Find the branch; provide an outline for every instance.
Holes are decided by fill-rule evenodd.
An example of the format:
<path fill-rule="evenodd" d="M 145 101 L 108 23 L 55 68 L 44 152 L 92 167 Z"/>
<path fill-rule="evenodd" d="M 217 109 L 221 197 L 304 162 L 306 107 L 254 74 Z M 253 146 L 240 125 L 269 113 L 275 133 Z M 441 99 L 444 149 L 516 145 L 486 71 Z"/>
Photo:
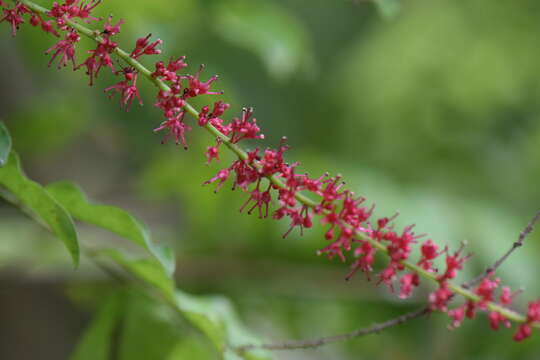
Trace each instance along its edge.
<path fill-rule="evenodd" d="M 423 308 L 410 312 L 404 314 L 392 319 L 365 328 L 361 328 L 348 333 L 313 339 L 288 342 L 277 344 L 270 344 L 246 345 L 238 348 L 239 353 L 258 348 L 269 350 L 289 350 L 315 348 L 325 345 L 337 342 L 365 336 L 376 333 L 386 329 L 429 314 L 431 311 L 429 307 L 423 307 Z"/>
<path fill-rule="evenodd" d="M 277 344 L 252 344 L 239 347 L 238 351 L 242 352 L 253 349 L 258 348 L 269 350 L 289 350 L 315 348 L 336 342 L 343 341 L 376 333 L 414 319 L 430 314 L 431 310 L 428 306 L 414 311 L 406 313 L 382 323 L 372 325 L 372 326 L 358 329 L 349 333 L 342 334 L 314 339 L 294 341 Z M 470 288 L 497 270 L 516 249 L 522 246 L 525 239 L 534 229 L 535 224 L 540 220 L 540 212 L 539 210 L 520 234 L 517 241 L 513 243 L 510 249 L 504 253 L 502 257 L 497 260 L 478 276 L 463 284 L 461 286 L 465 288 Z M 451 298 L 455 297 L 454 293 Z"/>
<path fill-rule="evenodd" d="M 153 77 L 151 71 L 138 61 L 132 58 L 129 53 L 115 46 L 113 52 L 124 61 L 161 90 L 166 91 L 170 91 L 170 87 L 163 81 L 157 77 Z M 247 152 L 235 143 L 231 142 L 231 139 L 208 122 L 204 127 L 213 137 L 217 138 L 241 160 L 248 160 Z M 486 302 L 485 305 L 488 310 L 497 312 L 507 319 L 517 322 L 522 323 L 526 322 L 527 318 L 523 315 L 494 302 Z M 66 23 L 81 34 L 99 43 L 103 43 L 104 40 L 99 31 L 95 31 L 88 28 L 81 24 L 69 19 L 65 19 Z M 377 240 L 370 237 L 358 230 L 349 227 L 356 238 L 369 243 L 379 251 L 389 256 L 389 251 L 386 246 Z M 447 282 L 447 287 L 453 292 L 475 302 L 481 301 L 481 297 L 472 291 L 458 284 Z M 438 282 L 438 276 L 411 262 L 405 261 L 399 262 L 406 268 L 425 278 L 429 279 L 434 282 Z M 311 208 L 315 208 L 319 203 L 301 193 L 296 192 L 295 197 L 298 201 L 307 207 Z M 46 14 L 49 10 L 29 0 L 17 0 L 21 3 L 25 5 L 30 9 L 38 13 Z M 287 187 L 281 179 L 275 174 L 267 177 L 270 182 L 276 187 L 280 189 L 287 189 Z M 188 113 L 198 120 L 199 112 L 193 106 L 186 102 L 183 108 Z M 258 162 L 253 160 L 253 167 L 260 171 L 263 166 Z M 328 211 L 323 210 L 321 215 L 327 215 Z M 534 327 L 540 327 L 540 324 L 534 323 Z"/>
<path fill-rule="evenodd" d="M 516 249 L 522 246 L 525 239 L 534 229 L 535 224 L 540 220 L 540 211 L 538 211 L 525 228 L 520 233 L 517 241 L 515 241 L 509 249 L 497 260 L 482 273 L 476 277 L 465 283 L 461 286 L 467 289 L 479 283 L 486 277 L 490 275 L 496 271 L 508 258 Z"/>

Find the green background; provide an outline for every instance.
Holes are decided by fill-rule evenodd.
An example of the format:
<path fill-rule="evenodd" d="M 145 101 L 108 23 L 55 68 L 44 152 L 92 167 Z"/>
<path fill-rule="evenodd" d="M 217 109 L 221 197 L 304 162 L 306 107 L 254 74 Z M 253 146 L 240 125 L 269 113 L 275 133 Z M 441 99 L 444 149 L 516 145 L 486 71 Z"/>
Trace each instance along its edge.
<path fill-rule="evenodd" d="M 342 173 L 348 187 L 375 204 L 377 215 L 400 213 L 398 225 L 416 224 L 417 233 L 426 233 L 442 246 L 456 247 L 463 239 L 474 256 L 468 263 L 463 280 L 482 270 L 508 248 L 540 206 L 540 92 L 539 3 L 529 0 L 517 3 L 474 0 L 463 2 L 424 0 L 392 1 L 212 0 L 153 1 L 121 0 L 105 2 L 97 8 L 100 15 L 127 19 L 118 37 L 120 46 L 128 50 L 135 39 L 150 33 L 164 40 L 162 59 L 186 54 L 191 74 L 204 62 L 207 76 L 221 75 L 214 89 L 224 89 L 230 116 L 238 116 L 242 107 L 251 105 L 266 137 L 262 146 L 275 146 L 285 134 L 291 145 L 287 160 L 302 162 L 301 168 L 313 175 Z M 156 92 L 146 81 L 139 81 L 145 106 L 134 105 L 129 113 L 119 108 L 117 98 L 109 100 L 102 91 L 116 81 L 103 71 L 92 88 L 82 72 L 47 67 L 45 52 L 55 41 L 27 24 L 14 39 L 4 23 L 0 37 L 0 117 L 5 120 L 29 177 L 43 184 L 64 179 L 75 181 L 96 201 L 122 207 L 146 222 L 156 239 L 177 249 L 177 287 L 195 294 L 223 294 L 232 299 L 246 324 L 269 341 L 315 337 L 345 332 L 393 317 L 424 304 L 432 285 L 420 288 L 412 299 L 404 301 L 360 275 L 345 283 L 348 265 L 314 255 L 325 243 L 320 225 L 300 236 L 296 231 L 283 240 L 288 224 L 238 213 L 247 196 L 224 187 L 217 195 L 201 184 L 234 158 L 223 150 L 221 164 L 205 165 L 204 151 L 213 140 L 196 126 L 188 136 L 189 151 L 173 144 L 160 145 L 161 136 L 151 132 L 162 120 L 152 101 Z M 63 246 L 6 203 L 0 203 L 0 359 L 60 359 L 68 356 L 105 293 L 119 287 L 84 258 L 81 268 L 74 272 Z M 540 335 L 518 345 L 511 340 L 511 330 L 491 331 L 483 314 L 450 332 L 446 315 L 435 314 L 376 335 L 308 351 L 278 352 L 275 359 L 538 359 Z M 133 343 L 119 346 L 118 358 L 141 359 L 215 359 L 204 338 L 147 298 L 135 297 L 127 305 L 125 331 Z M 515 302 L 521 308 L 540 293 L 538 258 L 540 234 L 534 233 L 497 273 L 505 284 L 526 290 Z M 125 246 L 122 241 L 103 232 L 83 227 L 79 234 L 84 246 Z M 83 39 L 78 57 L 80 63 L 92 43 Z M 213 96 L 197 99 L 197 106 L 217 100 Z M 153 57 L 142 60 L 151 68 Z"/>

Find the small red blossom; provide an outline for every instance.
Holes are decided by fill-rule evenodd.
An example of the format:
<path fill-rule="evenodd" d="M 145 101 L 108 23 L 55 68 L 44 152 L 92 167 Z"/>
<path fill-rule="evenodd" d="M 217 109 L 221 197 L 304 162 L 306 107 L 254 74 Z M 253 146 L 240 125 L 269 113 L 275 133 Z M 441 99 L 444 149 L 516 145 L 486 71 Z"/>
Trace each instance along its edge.
<path fill-rule="evenodd" d="M 170 91 L 166 91 L 160 90 L 157 97 L 158 101 L 154 105 L 159 108 L 163 111 L 163 115 L 168 119 L 174 118 L 180 114 L 184 112 L 183 108 L 185 105 L 185 100 L 181 97 L 177 95 L 182 89 L 178 86 L 173 86 Z"/>
<path fill-rule="evenodd" d="M 106 37 L 110 37 L 120 33 L 120 28 L 124 21 L 123 19 L 120 19 L 117 23 L 113 25 L 112 22 L 112 16 L 110 16 L 107 21 L 104 25 L 104 29 L 102 33 L 102 35 Z"/>
<path fill-rule="evenodd" d="M 216 138 L 216 144 L 217 145 L 208 147 L 206 152 L 207 164 L 211 164 L 209 163 L 214 159 L 219 160 L 219 148 L 222 142 L 220 138 Z"/>
<path fill-rule="evenodd" d="M 0 23 L 1 22 L 5 21 L 11 24 L 12 31 L 12 35 L 15 36 L 20 24 L 24 23 L 24 19 L 23 19 L 22 15 L 26 13 L 30 13 L 30 11 L 25 5 L 21 3 L 17 3 L 12 9 L 3 8 L 3 12 L 4 16 L 0 19 Z M 8 5 L 3 5 L 5 7 Z"/>
<path fill-rule="evenodd" d="M 204 69 L 204 65 L 201 65 L 195 76 L 191 75 L 181 77 L 188 80 L 188 87 L 185 95 L 188 97 L 194 97 L 200 95 L 206 94 L 215 95 L 220 95 L 224 92 L 213 92 L 209 91 L 212 83 L 218 79 L 217 75 L 213 76 L 205 82 L 203 82 L 199 79 L 201 74 Z"/>
<path fill-rule="evenodd" d="M 221 188 L 228 178 L 230 174 L 230 170 L 227 168 L 228 169 L 223 169 L 219 171 L 216 175 L 204 183 L 206 185 L 218 181 L 218 185 L 217 185 L 215 190 L 213 191 L 217 193 L 219 190 Z"/>
<path fill-rule="evenodd" d="M 98 21 L 102 19 L 91 16 L 91 12 L 101 3 L 101 0 L 92 0 L 88 2 L 83 2 L 83 0 L 68 0 L 61 4 L 57 2 L 54 2 L 51 9 L 47 14 L 48 15 L 57 19 L 57 24 L 60 25 L 65 24 L 64 18 L 70 19 L 77 17 L 88 23 L 91 21 Z"/>
<path fill-rule="evenodd" d="M 506 305 L 508 305 L 512 304 L 513 298 L 515 295 L 516 297 L 517 292 L 513 293 L 512 294 L 510 288 L 505 286 L 505 287 L 502 288 L 500 296 L 500 300 L 501 304 Z"/>
<path fill-rule="evenodd" d="M 421 252 L 422 256 L 418 263 L 419 266 L 428 271 L 435 271 L 433 268 L 433 260 L 439 256 L 438 250 L 438 246 L 430 239 L 422 244 L 421 248 Z"/>
<path fill-rule="evenodd" d="M 492 280 L 488 277 L 485 277 L 481 282 L 475 290 L 475 293 L 481 297 L 479 304 L 480 308 L 484 309 L 487 303 L 493 301 L 493 293 L 498 286 L 500 282 L 499 278 Z"/>
<path fill-rule="evenodd" d="M 532 328 L 531 327 L 528 323 L 524 323 L 519 326 L 517 332 L 513 335 L 513 339 L 518 342 L 522 341 L 531 336 L 532 332 Z"/>
<path fill-rule="evenodd" d="M 61 36 L 60 35 L 56 30 L 54 27 L 53 22 L 52 20 L 44 21 L 42 19 L 39 15 L 35 14 L 34 13 L 30 19 L 30 24 L 33 26 L 37 26 L 41 24 L 41 27 L 44 32 L 49 33 L 57 37 Z"/>
<path fill-rule="evenodd" d="M 359 270 L 365 273 L 369 280 L 375 258 L 376 249 L 367 241 L 361 241 L 361 245 L 355 249 L 354 254 L 358 259 L 352 264 L 350 273 L 346 276 L 346 280 L 348 280 Z"/>
<path fill-rule="evenodd" d="M 434 292 L 429 295 L 429 299 L 430 305 L 432 310 L 437 310 L 445 312 L 447 309 L 447 304 L 453 293 L 448 287 L 446 282 L 441 282 L 438 289 Z"/>
<path fill-rule="evenodd" d="M 114 67 L 112 59 L 110 55 L 117 47 L 117 43 L 114 42 L 107 37 L 102 40 L 102 42 L 98 43 L 96 49 L 87 51 L 91 54 L 82 64 L 77 66 L 77 70 L 78 69 L 83 66 L 87 67 L 86 73 L 90 79 L 90 85 L 94 84 L 93 83 L 93 79 L 97 77 L 99 72 L 101 68 L 105 66 L 110 68 L 112 72 L 116 74 L 116 70 Z"/>
<path fill-rule="evenodd" d="M 380 281 L 379 279 L 379 283 L 383 282 L 384 284 L 388 286 L 391 291 L 393 292 L 393 282 L 396 277 L 396 268 L 392 265 L 391 265 L 387 267 L 379 274 Z"/>
<path fill-rule="evenodd" d="M 76 15 L 73 15 L 78 17 L 87 23 L 91 21 L 99 21 L 102 19 L 91 16 L 91 12 L 101 3 L 101 0 L 91 0 L 87 2 L 86 3 L 81 0 L 80 2 L 78 1 L 75 3 L 79 3 L 78 11 L 76 10 L 77 6 L 73 6 L 73 10 Z"/>
<path fill-rule="evenodd" d="M 161 50 L 155 48 L 160 45 L 163 41 L 159 39 L 150 44 L 148 40 L 152 35 L 150 34 L 145 37 L 137 39 L 135 47 L 129 56 L 136 59 L 143 55 L 149 55 L 160 54 Z"/>
<path fill-rule="evenodd" d="M 235 160 L 231 166 L 230 169 L 235 172 L 236 177 L 233 185 L 233 189 L 236 189 L 238 187 L 247 192 L 248 190 L 248 186 L 252 184 L 257 182 L 261 177 L 258 171 L 250 165 L 248 161 L 242 160 Z"/>
<path fill-rule="evenodd" d="M 154 132 L 158 132 L 163 130 L 167 130 L 168 132 L 162 141 L 162 144 L 166 143 L 166 142 L 170 136 L 173 136 L 177 145 L 181 142 L 185 150 L 188 148 L 185 137 L 185 132 L 192 129 L 182 121 L 185 115 L 185 112 L 181 112 L 180 114 L 174 117 L 162 122 L 158 128 L 154 129 Z"/>
<path fill-rule="evenodd" d="M 166 67 L 163 61 L 158 61 L 155 65 L 156 70 L 151 74 L 154 77 L 158 77 L 165 81 L 176 82 L 179 78 L 177 72 L 184 68 L 188 66 L 184 61 L 186 57 L 182 56 L 176 60 L 170 59 L 169 63 Z"/>
<path fill-rule="evenodd" d="M 400 292 L 399 297 L 403 299 L 410 297 L 412 293 L 413 288 L 419 286 L 420 281 L 419 277 L 417 273 L 410 273 L 403 275 L 400 279 Z"/>
<path fill-rule="evenodd" d="M 532 323 L 540 323 L 540 300 L 528 303 L 528 309 L 527 313 L 526 322 L 520 325 L 516 333 L 514 334 L 513 339 L 518 342 L 526 339 L 531 336 L 532 332 Z"/>
<path fill-rule="evenodd" d="M 104 91 L 107 92 L 114 91 L 109 96 L 110 99 L 116 93 L 120 93 L 120 106 L 125 108 L 126 111 L 128 111 L 135 97 L 138 99 L 140 105 L 143 105 L 136 83 L 138 74 L 132 67 L 123 68 L 124 80 L 116 84 L 105 89 Z"/>
<path fill-rule="evenodd" d="M 468 300 L 466 303 L 466 317 L 470 319 L 473 319 L 475 316 L 476 315 L 477 303 L 471 300 Z"/>
<path fill-rule="evenodd" d="M 488 316 L 490 323 L 490 327 L 494 330 L 498 330 L 500 322 L 501 324 L 502 322 L 505 327 L 510 328 L 511 326 L 511 322 L 498 312 L 494 311 L 491 311 Z"/>
<path fill-rule="evenodd" d="M 62 55 L 58 64 L 59 70 L 62 66 L 66 66 L 70 59 L 73 64 L 73 68 L 76 69 L 75 58 L 75 50 L 74 45 L 80 40 L 80 36 L 78 34 L 75 30 L 71 30 L 65 37 L 65 38 L 46 51 L 46 55 L 54 51 L 55 51 L 48 65 L 50 66 L 57 56 Z"/>
<path fill-rule="evenodd" d="M 264 139 L 264 134 L 259 134 L 260 130 L 256 123 L 256 119 L 249 120 L 253 114 L 253 108 L 244 108 L 242 111 L 242 118 L 234 118 L 231 125 L 232 129 L 231 143 L 237 143 L 243 139 Z"/>
<path fill-rule="evenodd" d="M 309 228 L 312 226 L 311 215 L 307 206 L 303 205 L 302 207 L 298 208 L 289 208 L 285 213 L 291 220 L 290 226 L 288 230 L 284 234 L 282 237 L 285 238 L 289 235 L 294 228 L 297 227 L 300 229 L 300 235 L 303 235 L 304 228 Z"/>
<path fill-rule="evenodd" d="M 452 323 L 449 325 L 450 329 L 454 329 L 460 326 L 465 316 L 466 312 L 466 305 L 464 305 L 457 308 L 448 311 L 448 316 L 452 319 Z"/>
<path fill-rule="evenodd" d="M 447 254 L 446 259 L 446 269 L 445 273 L 438 277 L 438 281 L 442 282 L 446 280 L 455 278 L 457 274 L 457 271 L 462 269 L 464 262 L 470 258 L 470 255 L 465 256 L 461 256 L 461 253 L 464 247 L 463 244 L 454 254 L 450 255 L 447 249 L 445 250 Z"/>
<path fill-rule="evenodd" d="M 266 190 L 262 192 L 260 190 L 260 179 L 255 188 L 251 192 L 250 196 L 246 202 L 242 206 L 239 211 L 242 212 L 247 205 L 251 202 L 253 202 L 253 206 L 248 210 L 248 214 L 251 214 L 254 209 L 257 208 L 259 209 L 259 218 L 264 218 L 268 217 L 269 204 L 272 199 L 270 192 L 271 188 L 271 184 L 269 184 Z"/>

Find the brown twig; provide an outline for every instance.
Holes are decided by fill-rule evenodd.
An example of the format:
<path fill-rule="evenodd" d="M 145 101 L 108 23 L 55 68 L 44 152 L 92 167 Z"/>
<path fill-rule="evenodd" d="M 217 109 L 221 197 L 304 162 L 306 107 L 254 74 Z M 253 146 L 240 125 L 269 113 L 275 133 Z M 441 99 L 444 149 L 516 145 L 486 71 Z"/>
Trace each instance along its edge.
<path fill-rule="evenodd" d="M 507 259 L 516 249 L 522 246 L 525 239 L 534 229 L 535 224 L 540 220 L 540 211 L 538 211 L 525 228 L 520 233 L 517 241 L 515 241 L 509 249 L 497 260 L 482 273 L 476 277 L 467 282 L 461 285 L 465 288 L 469 288 L 483 280 L 483 279 L 496 271 Z"/>
<path fill-rule="evenodd" d="M 287 342 L 276 344 L 264 344 L 254 345 L 256 344 L 242 346 L 238 348 L 238 352 L 242 353 L 248 350 L 256 349 L 277 350 L 289 350 L 315 348 L 328 344 L 377 333 L 383 330 L 403 323 L 413 319 L 421 317 L 430 313 L 431 311 L 429 307 L 423 307 L 423 308 L 410 312 L 404 314 L 392 319 L 365 328 L 361 328 L 349 333 L 342 334 L 314 339 Z"/>
<path fill-rule="evenodd" d="M 314 339 L 287 342 L 276 344 L 261 344 L 257 345 L 253 344 L 242 346 L 237 349 L 240 353 L 257 348 L 269 350 L 289 350 L 315 348 L 328 344 L 377 333 L 383 330 L 403 323 L 407 321 L 427 315 L 432 311 L 428 306 L 411 312 L 406 313 L 382 323 L 376 324 L 369 327 L 358 329 L 352 332 L 348 333 Z M 461 285 L 465 288 L 469 288 L 477 283 L 497 270 L 517 248 L 521 247 L 525 239 L 534 229 L 535 224 L 540 220 L 540 212 L 539 210 L 525 228 L 520 233 L 517 241 L 512 244 L 511 248 L 504 253 L 502 257 L 497 260 L 478 276 L 467 282 Z"/>

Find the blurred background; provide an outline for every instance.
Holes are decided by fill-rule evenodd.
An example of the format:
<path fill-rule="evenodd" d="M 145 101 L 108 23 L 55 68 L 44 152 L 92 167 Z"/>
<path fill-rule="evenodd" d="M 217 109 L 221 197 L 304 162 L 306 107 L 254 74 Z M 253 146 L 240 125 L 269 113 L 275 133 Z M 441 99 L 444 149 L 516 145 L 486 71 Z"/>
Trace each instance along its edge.
<path fill-rule="evenodd" d="M 263 146 L 275 146 L 284 134 L 292 146 L 287 159 L 302 162 L 301 168 L 316 176 L 326 171 L 343 174 L 349 188 L 376 204 L 376 214 L 391 216 L 399 210 L 398 225 L 416 224 L 417 233 L 426 233 L 439 244 L 454 248 L 466 239 L 468 252 L 475 253 L 462 277 L 472 277 L 505 252 L 540 206 L 540 46 L 540 3 L 530 0 L 515 3 L 474 0 L 463 2 L 416 0 L 390 1 L 258 0 L 166 1 L 120 0 L 103 2 L 96 12 L 127 20 L 118 37 L 120 46 L 129 50 L 135 39 L 150 33 L 164 40 L 163 57 L 186 55 L 192 74 L 202 62 L 207 65 L 206 76 L 220 74 L 216 87 L 232 105 L 229 116 L 237 116 L 243 106 L 252 106 L 266 137 Z M 245 324 L 269 341 L 315 337 L 351 331 L 423 306 L 431 286 L 422 287 L 406 302 L 360 275 L 345 283 L 348 265 L 316 256 L 315 251 L 325 246 L 322 227 L 281 238 L 289 224 L 238 213 L 246 195 L 223 188 L 218 195 L 200 185 L 233 159 L 225 150 L 220 164 L 205 165 L 204 151 L 213 139 L 196 127 L 188 136 L 189 151 L 173 144 L 160 145 L 161 136 L 152 132 L 162 119 L 152 102 L 156 92 L 146 81 L 139 82 L 145 105 L 124 113 L 116 98 L 109 100 L 102 91 L 116 81 L 103 72 L 92 88 L 83 72 L 47 67 L 49 57 L 43 54 L 55 40 L 26 24 L 14 39 L 5 23 L 0 34 L 0 117 L 6 121 L 28 176 L 43 184 L 65 179 L 77 182 L 94 201 L 119 206 L 138 216 L 151 230 L 154 238 L 177 249 L 177 287 L 195 294 L 222 294 L 233 300 Z M 67 359 L 106 293 L 119 285 L 88 260 L 75 272 L 63 245 L 5 202 L 0 203 L 0 359 Z M 510 330 L 491 331 L 484 314 L 450 332 L 446 315 L 436 314 L 375 335 L 308 351 L 276 352 L 275 359 L 539 359 L 540 334 L 521 344 L 513 343 Z M 118 359 L 217 359 L 199 334 L 148 298 L 132 302 L 123 334 L 130 333 L 130 346 L 119 344 Z M 540 229 L 505 263 L 498 273 L 503 282 L 526 292 L 515 301 L 518 308 L 540 295 L 539 276 Z M 82 227 L 80 238 L 86 246 L 113 245 L 119 240 L 94 228 Z M 93 44 L 83 39 L 79 59 Z M 214 102 L 209 95 L 196 105 Z"/>

